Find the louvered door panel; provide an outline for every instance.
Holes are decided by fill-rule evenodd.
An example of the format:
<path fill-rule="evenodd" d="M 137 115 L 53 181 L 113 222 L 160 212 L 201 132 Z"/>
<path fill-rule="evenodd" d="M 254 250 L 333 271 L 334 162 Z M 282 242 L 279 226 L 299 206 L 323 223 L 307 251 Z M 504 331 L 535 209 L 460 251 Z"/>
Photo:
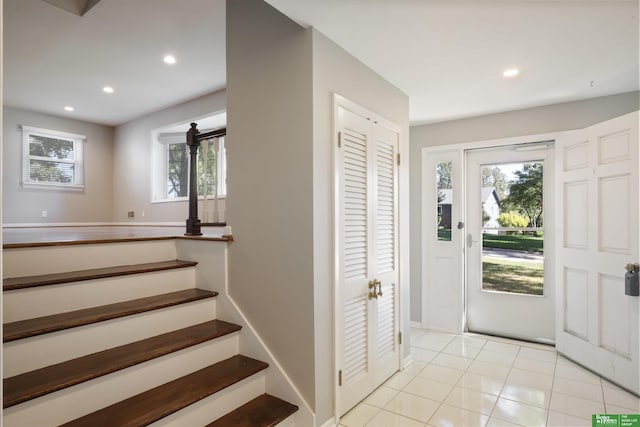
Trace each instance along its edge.
<path fill-rule="evenodd" d="M 396 352 L 396 319 L 395 283 L 391 283 L 386 286 L 382 286 L 382 297 L 378 299 L 377 340 L 377 345 L 376 358 L 382 360 L 386 359 L 391 355 Z"/>
<path fill-rule="evenodd" d="M 340 216 L 338 222 L 339 265 L 341 305 L 338 315 L 341 320 L 338 332 L 340 337 L 341 353 L 339 362 L 341 373 L 342 390 L 344 394 L 343 406 L 348 409 L 356 404 L 369 393 L 373 380 L 372 364 L 373 350 L 372 343 L 376 340 L 371 335 L 375 327 L 371 315 L 371 302 L 367 297 L 367 283 L 371 268 L 370 255 L 373 237 L 371 234 L 372 214 L 370 207 L 372 200 L 370 174 L 371 176 L 370 143 L 370 124 L 365 118 L 350 111 L 341 109 L 340 147 L 338 154 L 340 196 L 338 200 Z"/>
<path fill-rule="evenodd" d="M 345 354 L 344 358 L 345 362 L 343 372 L 343 384 L 347 386 L 357 380 L 358 378 L 367 373 L 369 364 L 368 355 L 368 319 L 367 298 L 363 296 L 354 298 L 346 303 L 345 308 L 345 317 L 346 321 L 345 330 Z"/>
<path fill-rule="evenodd" d="M 385 273 L 395 270 L 395 196 L 395 175 L 394 166 L 395 150 L 393 145 L 385 141 L 378 140 L 376 146 L 376 164 L 377 168 L 376 173 L 377 200 L 376 217 L 376 258 L 377 262 L 376 269 L 377 274 Z"/>
<path fill-rule="evenodd" d="M 376 336 L 375 353 L 374 382 L 377 386 L 382 383 L 399 368 L 398 324 L 397 301 L 398 292 L 397 285 L 398 276 L 397 271 L 397 232 L 398 228 L 397 219 L 397 160 L 398 133 L 383 125 L 379 125 L 374 128 L 375 144 L 373 148 L 375 185 L 374 190 L 374 249 L 373 257 L 375 264 L 371 275 L 380 283 L 378 293 L 374 304 L 375 310 Z"/>
<path fill-rule="evenodd" d="M 344 233 L 345 245 L 345 278 L 349 279 L 367 276 L 367 260 L 368 217 L 367 206 L 368 202 L 367 161 L 367 140 L 365 135 L 354 130 L 346 128 L 343 133 L 344 155 L 344 187 L 345 229 Z"/>

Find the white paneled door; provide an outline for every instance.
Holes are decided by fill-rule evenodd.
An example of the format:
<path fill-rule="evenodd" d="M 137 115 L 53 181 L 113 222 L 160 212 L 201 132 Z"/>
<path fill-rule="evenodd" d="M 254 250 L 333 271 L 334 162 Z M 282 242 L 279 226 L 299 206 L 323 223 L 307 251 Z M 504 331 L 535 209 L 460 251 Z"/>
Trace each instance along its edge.
<path fill-rule="evenodd" d="M 639 164 L 638 113 L 636 112 L 578 131 L 565 134 L 558 140 L 557 161 L 559 227 L 561 231 L 558 240 L 557 297 L 556 346 L 558 351 L 616 383 L 636 393 L 640 393 L 639 382 L 640 351 L 639 334 L 639 297 L 625 295 L 625 264 L 639 262 L 640 232 L 639 200 L 640 196 L 638 168 Z"/>
<path fill-rule="evenodd" d="M 343 415 L 400 368 L 398 300 L 398 207 L 397 157 L 399 137 L 399 129 L 344 99 L 336 97 L 336 130 L 338 135 L 336 157 L 337 180 L 336 217 L 336 274 L 336 335 L 338 382 L 338 414 Z"/>

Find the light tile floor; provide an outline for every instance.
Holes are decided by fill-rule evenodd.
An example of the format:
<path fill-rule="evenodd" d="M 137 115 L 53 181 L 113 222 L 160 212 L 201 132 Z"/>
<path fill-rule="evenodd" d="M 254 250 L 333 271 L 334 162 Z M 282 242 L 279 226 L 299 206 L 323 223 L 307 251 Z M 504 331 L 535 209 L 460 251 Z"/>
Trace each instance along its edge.
<path fill-rule="evenodd" d="M 414 427 L 474 427 L 479 426 L 496 427 L 519 426 L 591 426 L 591 414 L 640 413 L 640 399 L 556 353 L 553 347 L 480 335 L 454 335 L 414 328 L 412 332 L 412 363 L 387 381 L 341 419 L 340 427 Z"/>

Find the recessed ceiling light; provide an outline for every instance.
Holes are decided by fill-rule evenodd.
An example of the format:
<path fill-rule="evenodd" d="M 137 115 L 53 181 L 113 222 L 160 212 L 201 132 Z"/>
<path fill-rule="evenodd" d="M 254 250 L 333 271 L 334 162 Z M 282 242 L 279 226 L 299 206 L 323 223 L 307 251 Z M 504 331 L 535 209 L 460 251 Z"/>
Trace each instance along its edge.
<path fill-rule="evenodd" d="M 70 106 L 66 106 L 65 105 L 64 110 L 70 112 L 74 111 L 74 107 Z"/>
<path fill-rule="evenodd" d="M 165 55 L 163 59 L 163 61 L 167 64 L 171 65 L 176 63 L 176 58 L 172 55 Z"/>
<path fill-rule="evenodd" d="M 106 86 L 102 88 L 103 92 L 108 93 L 106 94 L 110 94 L 114 93 L 114 89 L 113 88 L 109 86 Z"/>
<path fill-rule="evenodd" d="M 519 70 L 514 68 L 515 69 L 509 69 L 503 72 L 503 76 L 506 77 L 514 77 L 518 75 L 519 74 Z"/>

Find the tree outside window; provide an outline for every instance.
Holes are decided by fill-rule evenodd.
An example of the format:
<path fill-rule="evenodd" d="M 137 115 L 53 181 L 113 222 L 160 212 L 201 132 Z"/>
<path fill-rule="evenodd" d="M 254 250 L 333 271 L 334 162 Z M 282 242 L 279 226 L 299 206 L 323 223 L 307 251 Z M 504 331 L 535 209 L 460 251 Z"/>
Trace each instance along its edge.
<path fill-rule="evenodd" d="M 223 182 L 218 184 L 217 173 L 224 177 L 224 138 L 220 138 L 220 153 L 217 159 L 214 147 L 214 140 L 203 141 L 198 149 L 197 161 L 198 165 L 198 193 L 203 196 L 203 187 L 206 180 L 206 195 L 213 195 L 217 185 L 217 195 L 225 195 L 226 191 L 226 187 Z M 188 197 L 189 179 L 189 150 L 186 143 L 175 143 L 171 144 L 167 144 L 167 198 Z M 207 144 L 206 156 L 207 162 L 205 172 L 204 163 L 204 144 Z"/>

